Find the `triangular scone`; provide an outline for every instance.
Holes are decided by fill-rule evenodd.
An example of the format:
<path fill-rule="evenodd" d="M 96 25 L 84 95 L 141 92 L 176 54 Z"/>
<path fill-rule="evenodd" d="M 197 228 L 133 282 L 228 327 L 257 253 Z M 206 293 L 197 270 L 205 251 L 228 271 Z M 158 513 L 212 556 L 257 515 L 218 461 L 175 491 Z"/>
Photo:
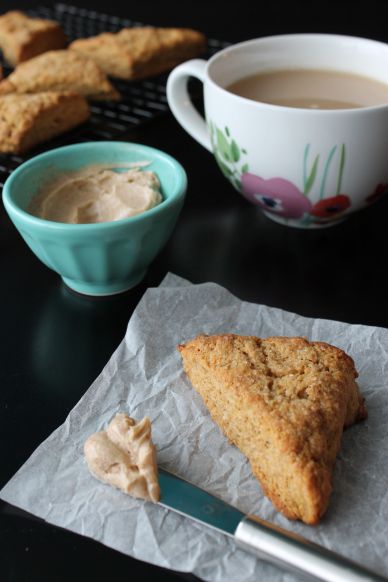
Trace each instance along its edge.
<path fill-rule="evenodd" d="M 0 46 L 6 61 L 13 67 L 20 63 L 46 51 L 51 50 L 62 49 L 66 43 L 66 37 L 61 27 L 58 22 L 51 20 L 40 18 L 31 17 L 23 12 L 18 10 L 12 10 L 0 16 Z"/>
<path fill-rule="evenodd" d="M 34 146 L 68 131 L 89 119 L 90 115 L 90 110 L 87 100 L 77 93 L 69 92 L 60 93 L 56 92 L 44 92 L 37 94 L 18 94 L 0 95 L 0 153 L 24 153 Z"/>
<path fill-rule="evenodd" d="M 70 49 L 90 57 L 109 75 L 123 79 L 139 79 L 158 74 L 171 69 L 185 60 L 198 56 L 204 52 L 206 44 L 205 36 L 196 30 L 180 28 L 134 27 L 132 28 L 125 28 L 116 33 L 103 33 L 97 36 L 73 41 L 69 46 Z"/>
<path fill-rule="evenodd" d="M 62 50 L 46 52 L 18 65 L 14 71 L 0 83 L 0 94 L 17 93 L 37 93 L 47 91 L 72 91 L 92 100 L 114 100 L 120 98 L 119 94 L 107 78 L 104 72 L 98 67 L 94 61 L 73 51 Z"/>
<path fill-rule="evenodd" d="M 326 343 L 310 342 L 301 338 L 276 337 L 265 339 L 234 335 L 199 336 L 186 344 L 177 346 L 182 356 L 185 371 L 194 387 L 202 397 L 213 419 L 227 436 L 249 459 L 254 474 L 261 484 L 265 493 L 279 510 L 290 519 L 300 519 L 309 524 L 316 524 L 327 508 L 332 487 L 332 471 L 340 445 L 343 428 L 366 417 L 366 409 L 355 380 L 357 376 L 353 360 L 341 350 Z"/>

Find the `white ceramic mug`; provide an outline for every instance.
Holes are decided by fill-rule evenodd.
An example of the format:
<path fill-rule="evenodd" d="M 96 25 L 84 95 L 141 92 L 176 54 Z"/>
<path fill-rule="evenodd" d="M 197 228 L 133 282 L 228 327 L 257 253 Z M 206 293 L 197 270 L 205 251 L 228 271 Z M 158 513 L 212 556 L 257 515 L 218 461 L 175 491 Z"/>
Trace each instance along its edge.
<path fill-rule="evenodd" d="M 174 69 L 168 78 L 167 93 L 168 103 L 177 120 L 193 138 L 213 153 L 223 173 L 236 189 L 252 202 L 259 205 L 270 218 L 284 224 L 306 228 L 315 228 L 335 224 L 348 214 L 373 202 L 388 190 L 388 104 L 361 108 L 322 110 L 285 107 L 258 102 L 233 94 L 226 89 L 230 84 L 244 77 L 265 71 L 292 69 L 317 69 L 339 71 L 365 76 L 388 84 L 388 45 L 372 40 L 345 36 L 316 34 L 277 35 L 258 39 L 231 46 L 219 52 L 208 61 L 197 59 L 186 62 Z M 204 83 L 205 121 L 192 104 L 187 89 L 187 81 L 191 75 Z"/>

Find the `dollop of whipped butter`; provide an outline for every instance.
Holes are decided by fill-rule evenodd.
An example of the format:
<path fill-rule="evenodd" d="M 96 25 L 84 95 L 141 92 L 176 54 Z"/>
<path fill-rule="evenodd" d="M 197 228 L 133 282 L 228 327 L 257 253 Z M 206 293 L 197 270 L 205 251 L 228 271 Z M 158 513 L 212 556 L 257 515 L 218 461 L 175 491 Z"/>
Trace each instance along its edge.
<path fill-rule="evenodd" d="M 141 170 L 141 166 L 148 164 L 147 162 L 138 162 L 135 167 L 122 171 L 114 171 L 117 169 L 134 165 L 135 164 L 108 166 L 103 164 L 84 167 L 79 171 L 64 173 L 43 185 L 31 204 L 29 210 L 34 215 L 47 220 L 73 224 L 95 223 L 113 221 L 137 215 L 159 204 L 162 200 L 159 181 L 157 176 L 154 172 Z"/>
<path fill-rule="evenodd" d="M 147 416 L 138 422 L 123 413 L 118 413 L 110 422 L 106 430 L 95 433 L 88 438 L 84 445 L 84 452 L 89 469 L 93 476 L 103 482 L 113 486 L 134 497 L 156 502 L 160 500 L 160 489 L 158 481 L 158 475 L 155 449 L 151 437 L 151 422 Z"/>

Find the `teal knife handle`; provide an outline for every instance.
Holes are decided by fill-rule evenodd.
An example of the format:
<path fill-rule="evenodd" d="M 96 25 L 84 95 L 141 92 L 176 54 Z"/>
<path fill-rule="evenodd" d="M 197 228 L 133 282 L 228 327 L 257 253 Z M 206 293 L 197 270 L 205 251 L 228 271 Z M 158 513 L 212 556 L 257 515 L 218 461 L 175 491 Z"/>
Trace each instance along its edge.
<path fill-rule="evenodd" d="M 309 578 L 329 582 L 387 582 L 388 579 L 372 572 L 341 556 L 302 537 L 263 520 L 255 516 L 248 515 L 238 525 L 234 535 L 237 545 L 243 549 L 254 554 L 263 559 L 283 568 L 305 576 Z"/>

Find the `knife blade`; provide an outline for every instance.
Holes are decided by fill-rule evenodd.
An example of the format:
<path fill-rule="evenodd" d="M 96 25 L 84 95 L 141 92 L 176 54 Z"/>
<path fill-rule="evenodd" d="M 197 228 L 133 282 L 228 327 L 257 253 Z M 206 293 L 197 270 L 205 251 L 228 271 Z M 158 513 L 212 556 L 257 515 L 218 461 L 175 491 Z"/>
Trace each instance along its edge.
<path fill-rule="evenodd" d="M 213 495 L 175 475 L 159 467 L 159 479 L 162 495 L 159 504 L 180 514 L 232 537 L 240 548 L 278 566 L 309 578 L 329 582 L 387 582 L 388 578 L 381 576 L 330 550 L 308 540 L 299 535 L 252 515 L 247 515 Z"/>

